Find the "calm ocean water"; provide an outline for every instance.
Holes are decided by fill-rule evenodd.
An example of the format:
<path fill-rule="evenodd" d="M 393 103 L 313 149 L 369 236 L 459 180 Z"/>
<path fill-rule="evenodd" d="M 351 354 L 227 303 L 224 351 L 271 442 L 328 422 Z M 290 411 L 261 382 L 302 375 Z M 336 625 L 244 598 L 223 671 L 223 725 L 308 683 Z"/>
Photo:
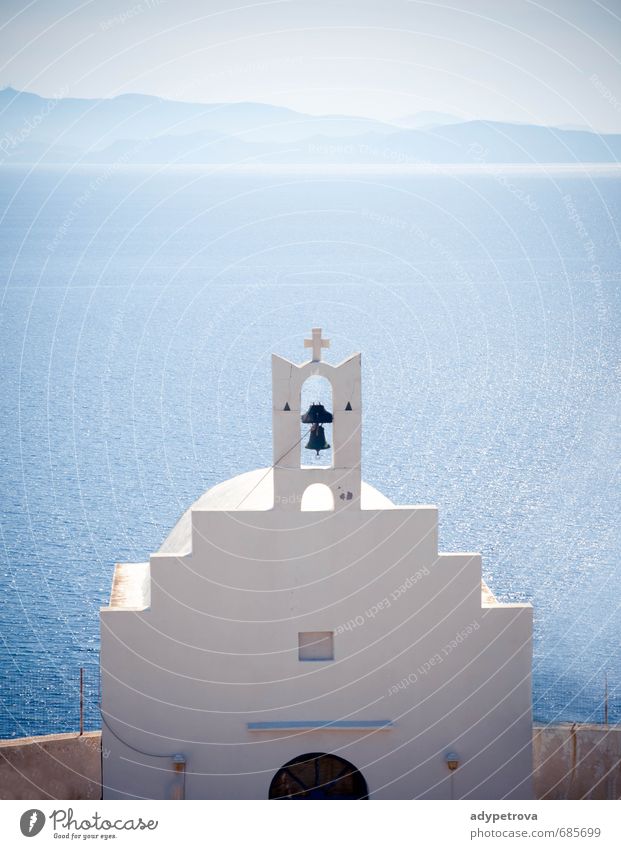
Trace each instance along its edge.
<path fill-rule="evenodd" d="M 610 721 L 621 721 L 619 459 L 619 267 L 620 177 L 609 169 L 580 175 L 570 171 L 426 174 L 392 170 L 210 173 L 208 169 L 111 169 L 104 166 L 76 170 L 0 168 L 1 361 L 2 509 L 0 737 L 72 730 L 78 726 L 78 668 L 86 667 L 87 727 L 97 727 L 98 607 L 107 602 L 114 561 L 142 561 L 157 548 L 182 511 L 208 487 L 239 472 L 271 464 L 270 352 L 302 360 L 301 339 L 316 325 L 332 340 L 330 360 L 363 351 L 363 476 L 397 503 L 438 503 L 442 550 L 482 550 L 485 577 L 500 600 L 532 601 L 535 609 L 534 714 L 539 721 L 603 720 L 606 676 Z"/>

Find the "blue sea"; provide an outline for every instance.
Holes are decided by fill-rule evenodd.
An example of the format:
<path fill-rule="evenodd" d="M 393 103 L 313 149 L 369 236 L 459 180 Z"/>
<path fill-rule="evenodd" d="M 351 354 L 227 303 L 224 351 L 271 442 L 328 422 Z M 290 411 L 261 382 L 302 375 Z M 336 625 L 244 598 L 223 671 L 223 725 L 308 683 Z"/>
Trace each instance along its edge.
<path fill-rule="evenodd" d="M 533 710 L 542 722 L 621 720 L 621 656 L 619 488 L 619 359 L 621 172 L 610 167 L 581 170 L 372 168 L 278 169 L 79 167 L 5 167 L 0 168 L 0 321 L 2 536 L 0 643 L 0 737 L 74 730 L 78 724 L 79 668 L 85 668 L 87 728 L 98 728 L 98 610 L 107 602 L 114 562 L 147 560 L 188 505 L 210 486 L 239 472 L 271 464 L 271 351 L 301 362 L 308 355 L 301 342 L 316 325 L 333 341 L 328 356 L 332 361 L 363 351 L 363 477 L 397 503 L 433 503 L 439 505 L 441 550 L 481 550 L 485 578 L 500 600 L 533 602 L 535 622 Z"/>

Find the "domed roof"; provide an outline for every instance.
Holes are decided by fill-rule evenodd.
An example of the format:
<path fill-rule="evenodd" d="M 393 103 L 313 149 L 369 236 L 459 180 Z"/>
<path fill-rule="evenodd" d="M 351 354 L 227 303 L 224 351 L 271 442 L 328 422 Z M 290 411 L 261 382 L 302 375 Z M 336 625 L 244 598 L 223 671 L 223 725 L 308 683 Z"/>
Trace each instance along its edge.
<path fill-rule="evenodd" d="M 259 511 L 272 509 L 274 500 L 273 468 L 263 468 L 242 474 L 215 485 L 198 498 L 182 516 L 161 545 L 158 553 L 177 554 L 185 554 L 191 550 L 191 510 L 236 511 Z M 333 510 L 332 498 L 326 487 L 310 484 L 304 495 L 301 507 L 303 511 Z M 382 509 L 394 509 L 395 505 L 385 496 L 376 489 L 363 481 L 361 487 L 361 509 L 373 510 Z"/>

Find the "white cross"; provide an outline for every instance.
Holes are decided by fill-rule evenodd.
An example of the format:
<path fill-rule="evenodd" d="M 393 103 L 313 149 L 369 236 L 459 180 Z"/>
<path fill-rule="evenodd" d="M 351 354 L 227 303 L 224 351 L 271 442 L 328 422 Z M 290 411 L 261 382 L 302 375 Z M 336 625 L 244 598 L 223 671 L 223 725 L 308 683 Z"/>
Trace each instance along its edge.
<path fill-rule="evenodd" d="M 321 349 L 330 347 L 330 340 L 322 338 L 322 332 L 321 328 L 312 328 L 312 339 L 304 339 L 304 347 L 312 347 L 312 361 L 315 362 L 321 361 Z"/>

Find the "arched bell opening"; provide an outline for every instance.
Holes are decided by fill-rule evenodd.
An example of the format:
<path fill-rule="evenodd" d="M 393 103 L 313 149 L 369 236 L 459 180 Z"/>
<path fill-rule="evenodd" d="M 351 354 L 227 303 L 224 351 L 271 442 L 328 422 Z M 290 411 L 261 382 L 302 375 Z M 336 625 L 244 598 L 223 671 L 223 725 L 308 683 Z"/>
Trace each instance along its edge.
<path fill-rule="evenodd" d="M 312 512 L 333 511 L 335 508 L 334 496 L 332 490 L 325 484 L 319 483 L 315 483 L 308 486 L 305 490 L 302 496 L 300 509 L 304 512 Z"/>
<path fill-rule="evenodd" d="M 344 759 L 334 755 L 325 753 L 309 753 L 297 757 L 285 764 L 275 775 L 270 786 L 269 799 L 299 799 L 303 800 L 322 799 L 342 799 L 361 800 L 368 799 L 368 788 L 364 777 L 354 765 Z"/>
<path fill-rule="evenodd" d="M 300 407 L 302 411 L 301 422 L 301 466 L 331 467 L 333 463 L 332 432 L 333 408 L 332 387 L 330 381 L 323 376 L 313 375 L 306 380 L 302 386 Z"/>

